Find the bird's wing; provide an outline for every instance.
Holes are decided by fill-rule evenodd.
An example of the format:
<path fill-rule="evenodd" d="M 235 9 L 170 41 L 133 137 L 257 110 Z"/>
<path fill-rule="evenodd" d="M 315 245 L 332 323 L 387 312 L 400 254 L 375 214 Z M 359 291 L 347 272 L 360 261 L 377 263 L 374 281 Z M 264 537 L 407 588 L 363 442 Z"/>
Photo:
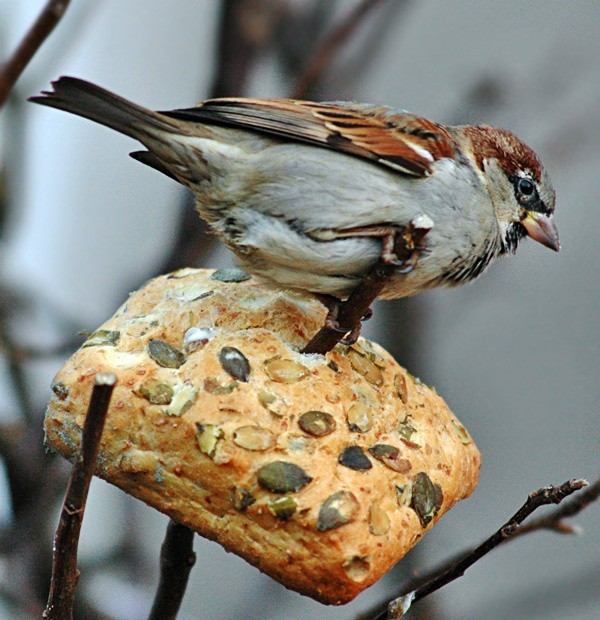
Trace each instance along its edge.
<path fill-rule="evenodd" d="M 347 103 L 316 103 L 287 99 L 274 99 L 226 98 L 209 100 L 194 108 L 177 110 L 161 113 L 177 119 L 245 128 L 286 139 L 310 143 L 368 159 L 404 174 L 419 177 L 427 175 L 435 161 L 444 158 L 454 158 L 456 145 L 447 130 L 432 121 L 406 113 L 398 113 L 387 108 Z"/>

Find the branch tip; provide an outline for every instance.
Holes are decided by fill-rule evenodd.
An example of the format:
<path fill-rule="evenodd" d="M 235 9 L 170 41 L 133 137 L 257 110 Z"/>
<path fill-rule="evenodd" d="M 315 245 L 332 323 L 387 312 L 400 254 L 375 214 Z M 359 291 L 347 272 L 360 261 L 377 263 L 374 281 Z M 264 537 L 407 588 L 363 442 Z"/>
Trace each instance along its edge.
<path fill-rule="evenodd" d="M 94 380 L 94 386 L 113 386 L 117 383 L 117 378 L 114 373 L 106 372 L 101 373 L 96 373 Z"/>

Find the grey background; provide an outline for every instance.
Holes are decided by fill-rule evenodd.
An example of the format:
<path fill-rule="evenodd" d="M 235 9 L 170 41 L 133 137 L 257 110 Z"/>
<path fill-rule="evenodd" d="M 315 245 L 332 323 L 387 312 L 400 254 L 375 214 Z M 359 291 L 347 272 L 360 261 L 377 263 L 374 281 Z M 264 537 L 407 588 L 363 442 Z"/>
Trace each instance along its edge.
<path fill-rule="evenodd" d="M 416 568 L 426 568 L 487 536 L 521 505 L 530 490 L 576 477 L 596 478 L 599 474 L 600 333 L 598 267 L 600 163 L 600 3 L 591 0 L 477 1 L 414 0 L 403 10 L 387 12 L 358 34 L 374 40 L 375 50 L 354 81 L 339 70 L 324 87 L 323 97 L 389 103 L 444 122 L 486 122 L 511 129 L 537 150 L 552 175 L 557 192 L 557 220 L 563 248 L 559 255 L 525 242 L 516 256 L 501 262 L 471 287 L 431 292 L 410 301 L 380 303 L 366 333 L 389 347 L 409 370 L 437 388 L 474 437 L 484 457 L 479 488 L 436 526 L 394 578 Z M 158 266 L 174 237 L 182 189 L 127 157 L 132 141 L 69 116 L 22 104 L 0 116 L 2 160 L 11 165 L 10 187 L 15 207 L 0 253 L 4 277 L 40 302 L 21 327 L 24 338 L 42 345 L 60 342 L 65 333 L 48 307 L 90 329 L 108 318 L 128 291 Z M 153 108 L 185 107 L 206 95 L 212 72 L 218 1 L 84 0 L 74 2 L 61 27 L 44 47 L 19 85 L 19 95 L 34 94 L 60 74 L 82 76 Z M 577 538 L 538 533 L 508 545 L 472 568 L 465 577 L 443 589 L 427 607 L 428 618 L 590 619 L 600 617 L 600 519 L 597 505 L 575 519 L 585 533 Z M 81 586 L 105 612 L 117 618 L 144 618 L 148 611 L 156 581 L 156 565 L 166 518 L 96 479 L 84 523 Z M 197 559 L 180 618 L 352 618 L 385 595 L 391 579 L 386 578 L 345 608 L 327 608 L 288 591 L 215 544 L 196 539 Z M 42 2 L 0 0 L 2 57 L 40 8 Z M 125 531 L 134 536 L 141 561 L 137 574 L 122 574 L 111 565 L 101 566 Z M 285 74 L 268 56 L 253 77 L 251 95 L 286 96 Z M 40 402 L 47 400 L 49 383 L 61 359 L 33 363 L 28 370 Z M 0 395 L 0 421 L 14 417 L 14 394 Z M 228 265 L 230 258 L 223 249 L 206 259 L 205 266 Z M 1 519 L 12 518 L 3 488 Z M 341 1 L 340 12 L 354 3 Z"/>

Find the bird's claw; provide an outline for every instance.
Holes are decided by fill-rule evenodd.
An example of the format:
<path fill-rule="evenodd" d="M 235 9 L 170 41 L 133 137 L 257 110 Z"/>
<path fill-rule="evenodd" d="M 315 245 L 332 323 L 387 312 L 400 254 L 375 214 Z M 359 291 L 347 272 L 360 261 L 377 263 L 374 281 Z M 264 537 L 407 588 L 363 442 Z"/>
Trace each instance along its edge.
<path fill-rule="evenodd" d="M 362 326 L 361 322 L 359 322 L 347 333 L 348 335 L 339 342 L 344 345 L 348 346 L 352 345 L 356 343 L 360 335 Z"/>
<path fill-rule="evenodd" d="M 364 321 L 366 321 L 372 318 L 373 314 L 373 312 L 372 308 L 368 308 L 361 320 Z"/>
<path fill-rule="evenodd" d="M 328 308 L 328 313 L 325 320 L 325 327 L 330 330 L 347 335 L 339 343 L 348 346 L 354 344 L 358 339 L 361 333 L 362 321 L 369 320 L 373 314 L 372 308 L 368 308 L 358 324 L 350 329 L 346 327 L 342 327 L 339 323 L 337 319 L 341 302 L 340 300 L 332 296 L 318 295 L 319 300 Z"/>

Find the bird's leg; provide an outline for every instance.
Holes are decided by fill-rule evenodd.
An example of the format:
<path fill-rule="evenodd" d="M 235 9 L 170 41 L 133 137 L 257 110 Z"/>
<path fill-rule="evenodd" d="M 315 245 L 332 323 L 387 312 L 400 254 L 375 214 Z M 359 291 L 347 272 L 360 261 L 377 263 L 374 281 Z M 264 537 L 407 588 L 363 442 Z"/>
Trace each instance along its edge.
<path fill-rule="evenodd" d="M 342 340 L 344 335 L 350 332 L 349 341 L 355 340 L 360 332 L 361 322 L 366 315 L 370 315 L 370 305 L 383 291 L 389 279 L 398 273 L 398 268 L 403 269 L 402 273 L 408 273 L 414 269 L 421 254 L 425 251 L 424 238 L 433 226 L 432 220 L 424 214 L 412 219 L 406 227 L 387 225 L 349 229 L 335 232 L 336 238 L 354 236 L 373 236 L 382 238 L 383 242 L 382 254 L 371 270 L 358 285 L 345 302 L 338 302 L 332 321 L 335 325 L 335 329 L 327 322 L 302 350 L 303 353 L 315 353 L 324 354 L 332 349 Z M 343 329 L 340 325 L 351 325 L 355 327 Z M 330 304 L 324 302 L 328 309 Z M 328 317 L 332 313 L 331 308 Z"/>
<path fill-rule="evenodd" d="M 363 226 L 343 229 L 322 231 L 313 231 L 312 237 L 319 240 L 327 241 L 352 237 L 376 237 L 381 238 L 382 242 L 381 258 L 384 263 L 393 267 L 396 274 L 408 274 L 414 269 L 420 255 L 424 250 L 423 239 L 433 226 L 433 222 L 426 214 L 421 214 L 412 219 L 406 226 L 402 225 L 387 223 L 371 226 Z"/>
<path fill-rule="evenodd" d="M 337 319 L 342 301 L 338 298 L 332 295 L 324 294 L 315 294 L 318 300 L 327 308 L 328 312 L 325 321 L 325 326 L 329 329 L 345 334 L 349 331 L 342 329 L 337 320 Z"/>
<path fill-rule="evenodd" d="M 360 335 L 362 325 L 362 321 L 366 321 L 372 317 L 373 313 L 371 308 L 368 308 L 361 320 L 350 329 L 342 327 L 337 320 L 340 308 L 343 302 L 335 296 L 323 294 L 315 294 L 320 302 L 327 307 L 328 311 L 325 321 L 325 327 L 336 332 L 346 335 L 340 342 L 345 345 L 350 345 L 355 343 Z"/>
<path fill-rule="evenodd" d="M 389 229 L 388 233 L 382 237 L 382 252 L 381 257 L 385 264 L 398 268 L 394 272 L 402 274 L 408 274 L 414 269 L 414 265 L 412 259 L 414 252 L 410 251 L 409 258 L 404 259 L 400 259 L 398 255 L 399 253 L 397 249 L 398 244 L 405 241 L 406 234 L 404 228 L 394 227 Z M 409 245 L 405 243 L 400 249 L 406 251 Z"/>

